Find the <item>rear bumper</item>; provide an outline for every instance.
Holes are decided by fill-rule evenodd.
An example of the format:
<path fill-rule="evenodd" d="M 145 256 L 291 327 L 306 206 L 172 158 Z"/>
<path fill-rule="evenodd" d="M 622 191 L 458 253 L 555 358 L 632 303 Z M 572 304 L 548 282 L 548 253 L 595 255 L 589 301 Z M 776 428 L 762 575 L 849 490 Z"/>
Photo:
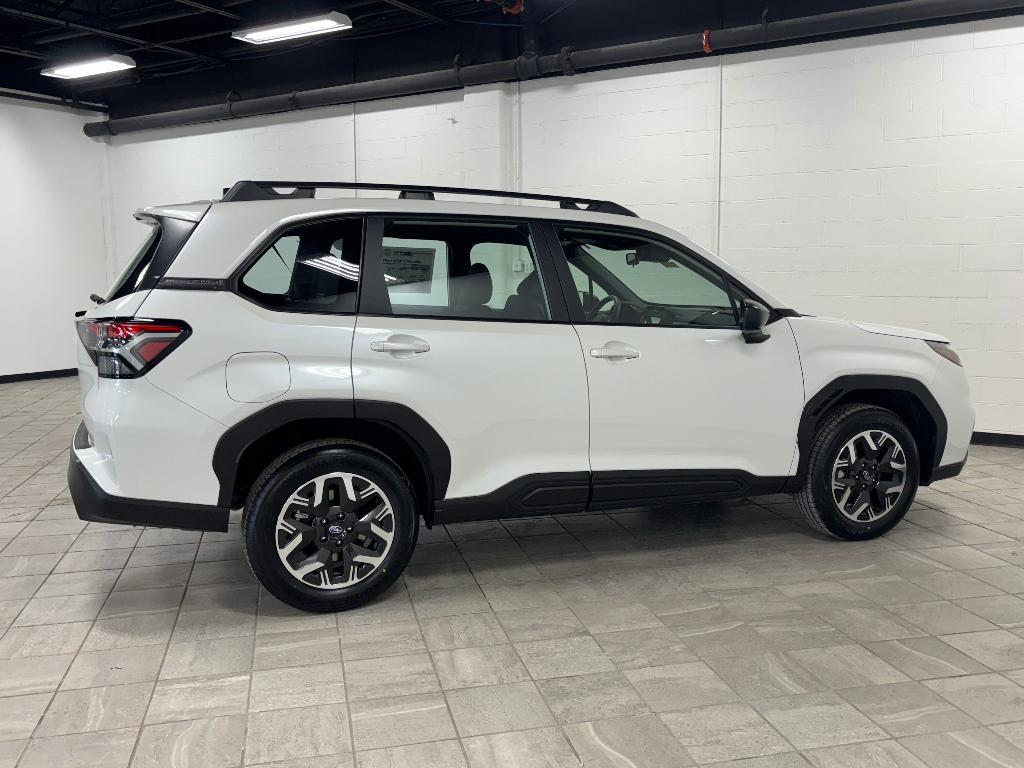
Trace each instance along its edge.
<path fill-rule="evenodd" d="M 961 473 L 967 461 L 967 456 L 960 462 L 944 465 L 934 468 L 931 475 L 929 484 L 938 481 L 955 477 Z"/>
<path fill-rule="evenodd" d="M 71 494 L 79 519 L 107 523 L 223 532 L 228 530 L 229 509 L 220 507 L 128 498 L 108 494 L 95 482 L 72 448 L 69 464 L 68 481 Z"/>

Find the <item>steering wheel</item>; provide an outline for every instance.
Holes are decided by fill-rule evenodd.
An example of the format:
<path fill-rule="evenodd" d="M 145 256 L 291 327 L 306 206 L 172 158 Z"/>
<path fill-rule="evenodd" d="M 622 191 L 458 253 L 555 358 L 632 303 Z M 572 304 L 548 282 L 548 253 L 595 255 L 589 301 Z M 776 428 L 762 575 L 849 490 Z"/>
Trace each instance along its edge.
<path fill-rule="evenodd" d="M 609 294 L 598 302 L 596 306 L 591 310 L 589 321 L 596 322 L 615 322 L 618 318 L 622 307 L 622 303 L 619 297 L 611 294 Z M 609 305 L 608 309 L 604 309 L 605 305 Z"/>

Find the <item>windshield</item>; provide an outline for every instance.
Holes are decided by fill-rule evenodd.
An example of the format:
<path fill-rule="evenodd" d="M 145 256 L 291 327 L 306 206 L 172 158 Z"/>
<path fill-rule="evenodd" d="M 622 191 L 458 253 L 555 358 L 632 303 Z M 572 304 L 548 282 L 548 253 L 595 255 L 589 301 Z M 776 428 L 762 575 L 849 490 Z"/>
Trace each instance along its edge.
<path fill-rule="evenodd" d="M 146 235 L 137 251 L 127 265 L 114 281 L 105 298 L 106 301 L 125 296 L 139 289 L 155 253 L 161 233 L 161 226 L 155 222 L 145 222 L 150 225 L 150 230 Z"/>

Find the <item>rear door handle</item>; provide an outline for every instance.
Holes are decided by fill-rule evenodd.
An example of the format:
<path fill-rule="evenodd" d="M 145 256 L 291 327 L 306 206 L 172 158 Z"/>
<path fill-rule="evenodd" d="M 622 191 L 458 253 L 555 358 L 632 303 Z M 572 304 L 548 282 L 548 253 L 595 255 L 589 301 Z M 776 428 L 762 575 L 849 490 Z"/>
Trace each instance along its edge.
<path fill-rule="evenodd" d="M 595 358 L 613 361 L 624 361 L 639 358 L 641 353 L 635 348 L 622 342 L 614 341 L 609 341 L 602 347 L 590 350 L 590 355 Z"/>
<path fill-rule="evenodd" d="M 384 340 L 371 341 L 369 345 L 372 351 L 390 353 L 399 357 L 409 357 L 427 352 L 431 349 L 429 343 L 416 337 L 402 334 L 395 334 Z"/>

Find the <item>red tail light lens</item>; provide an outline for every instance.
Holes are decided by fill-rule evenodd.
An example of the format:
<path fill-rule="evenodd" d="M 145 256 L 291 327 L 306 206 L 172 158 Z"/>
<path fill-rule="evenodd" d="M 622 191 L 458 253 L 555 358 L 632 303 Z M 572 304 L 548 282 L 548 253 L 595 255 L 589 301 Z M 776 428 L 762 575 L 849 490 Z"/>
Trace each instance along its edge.
<path fill-rule="evenodd" d="M 76 321 L 77 332 L 86 350 L 97 367 L 99 376 L 107 378 L 135 378 L 143 375 L 190 335 L 191 330 L 184 322 L 161 320 L 83 320 Z"/>

